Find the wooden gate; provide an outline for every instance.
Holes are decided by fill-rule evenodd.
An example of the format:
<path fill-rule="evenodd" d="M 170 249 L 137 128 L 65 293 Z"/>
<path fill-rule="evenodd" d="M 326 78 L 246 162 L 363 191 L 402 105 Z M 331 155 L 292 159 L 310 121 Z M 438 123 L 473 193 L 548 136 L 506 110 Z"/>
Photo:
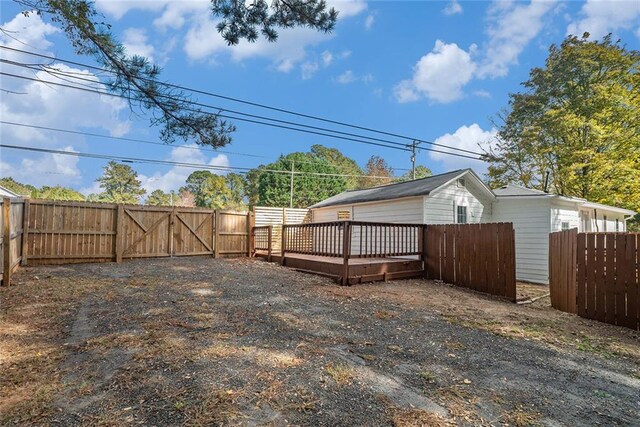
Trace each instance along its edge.
<path fill-rule="evenodd" d="M 117 237 L 116 260 L 119 261 L 124 258 L 155 257 L 166 257 L 171 255 L 171 235 L 170 230 L 172 215 L 172 209 L 141 206 L 126 206 L 118 205 L 118 220 L 116 232 Z"/>
<path fill-rule="evenodd" d="M 172 212 L 173 218 L 172 222 L 173 226 L 173 242 L 172 253 L 174 256 L 197 255 L 211 255 L 215 254 L 214 245 L 215 219 L 215 212 L 211 211 L 202 211 L 201 209 L 177 208 Z"/>
<path fill-rule="evenodd" d="M 551 304 L 553 308 L 570 313 L 577 313 L 576 300 L 576 277 L 577 229 L 570 230 L 555 232 L 549 234 L 549 271 L 550 293 Z"/>

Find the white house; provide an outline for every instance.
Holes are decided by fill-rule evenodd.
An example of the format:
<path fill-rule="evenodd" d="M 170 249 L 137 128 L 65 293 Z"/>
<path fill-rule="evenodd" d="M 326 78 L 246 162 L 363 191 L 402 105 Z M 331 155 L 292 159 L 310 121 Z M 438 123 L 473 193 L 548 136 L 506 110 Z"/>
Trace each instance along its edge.
<path fill-rule="evenodd" d="M 311 206 L 313 222 L 325 222 L 350 219 L 356 221 L 427 224 L 496 222 L 512 222 L 515 230 L 516 256 L 516 276 L 518 280 L 540 283 L 548 283 L 548 233 L 576 227 L 581 231 L 626 231 L 626 219 L 633 211 L 590 202 L 580 199 L 555 195 L 514 185 L 510 185 L 493 191 L 470 169 L 463 169 L 416 180 L 365 189 L 344 192 Z"/>
<path fill-rule="evenodd" d="M 14 192 L 2 186 L 0 186 L 0 198 L 7 197 L 21 197 L 21 196 Z"/>
<path fill-rule="evenodd" d="M 495 198 L 494 194 L 472 170 L 464 169 L 420 179 L 360 190 L 346 191 L 311 206 L 313 222 L 324 222 L 348 219 L 357 221 L 428 224 L 447 223 L 474 223 L 491 221 L 491 206 Z"/>
<path fill-rule="evenodd" d="M 584 199 L 556 195 L 512 184 L 492 191 L 497 196 L 492 209 L 492 221 L 497 222 L 510 222 L 514 223 L 516 250 L 516 275 L 518 280 L 540 283 L 548 283 L 548 233 L 575 228 L 580 232 L 626 232 L 626 219 L 636 213 L 630 210 L 590 202 Z"/>

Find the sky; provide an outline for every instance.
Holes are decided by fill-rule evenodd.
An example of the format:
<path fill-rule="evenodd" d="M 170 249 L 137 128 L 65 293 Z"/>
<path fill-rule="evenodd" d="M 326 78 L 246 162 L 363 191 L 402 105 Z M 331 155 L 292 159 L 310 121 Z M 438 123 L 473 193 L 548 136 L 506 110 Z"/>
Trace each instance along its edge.
<path fill-rule="evenodd" d="M 550 44 L 559 44 L 569 34 L 581 35 L 587 30 L 596 39 L 611 32 L 631 49 L 640 49 L 640 2 L 595 0 L 563 2 L 557 1 L 327 1 L 340 12 L 335 30 L 327 34 L 304 28 L 280 30 L 277 43 L 262 40 L 228 47 L 216 30 L 216 18 L 211 15 L 208 1 L 145 0 L 96 0 L 96 6 L 129 53 L 146 56 L 162 68 L 161 80 L 195 89 L 476 152 L 493 141 L 498 114 L 508 107 L 508 94 L 519 91 L 531 68 L 543 66 Z M 400 175 L 412 166 L 408 152 L 238 121 L 232 143 L 216 152 L 200 149 L 192 143 L 179 141 L 171 145 L 156 145 L 0 124 L 2 144 L 243 168 L 270 163 L 285 153 L 308 150 L 315 143 L 337 148 L 363 166 L 371 155 L 381 155 Z M 0 120 L 5 121 L 109 136 L 159 142 L 159 128 L 150 125 L 149 119 L 120 99 L 0 75 Z M 0 174 L 35 186 L 64 184 L 88 194 L 100 191 L 95 181 L 108 160 L 0 149 Z M 0 1 L 0 45 L 94 65 L 90 57 L 76 55 L 62 31 L 44 17 L 22 15 L 22 6 L 12 1 Z M 408 140 L 280 113 L 205 95 L 197 95 L 197 101 L 214 106 L 404 143 Z M 146 190 L 177 190 L 194 169 L 153 164 L 130 164 L 137 171 Z M 484 175 L 487 165 L 480 161 L 419 149 L 416 162 L 431 168 L 434 173 L 469 167 Z M 65 83 L 41 71 L 25 70 L 3 63 L 0 67 L 4 72 Z M 103 77 L 90 68 L 54 62 L 54 66 L 88 79 L 99 80 Z M 43 60 L 0 49 L 0 58 L 31 63 Z"/>

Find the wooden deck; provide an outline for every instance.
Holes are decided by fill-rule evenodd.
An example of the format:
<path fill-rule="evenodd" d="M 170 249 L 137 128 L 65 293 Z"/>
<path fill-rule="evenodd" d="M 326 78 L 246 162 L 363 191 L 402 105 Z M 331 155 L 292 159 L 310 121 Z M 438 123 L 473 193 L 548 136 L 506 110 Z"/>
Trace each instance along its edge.
<path fill-rule="evenodd" d="M 271 254 L 271 261 L 300 271 L 317 274 L 331 278 L 340 283 L 352 285 L 358 283 L 420 277 L 424 276 L 423 263 L 418 257 L 368 258 L 352 258 L 348 260 L 348 267 L 347 280 L 343 282 L 344 258 L 301 254 L 287 253 L 283 263 L 280 252 Z M 268 260 L 269 256 L 266 251 L 255 251 L 257 256 Z"/>

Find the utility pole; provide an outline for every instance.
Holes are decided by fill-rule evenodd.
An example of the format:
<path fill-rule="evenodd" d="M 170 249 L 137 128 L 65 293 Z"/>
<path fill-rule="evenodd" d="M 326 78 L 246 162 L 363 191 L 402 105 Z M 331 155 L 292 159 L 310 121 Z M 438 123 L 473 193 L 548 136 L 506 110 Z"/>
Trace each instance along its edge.
<path fill-rule="evenodd" d="M 294 162 L 292 159 L 291 163 L 291 167 L 290 184 L 290 208 L 293 208 L 293 201 L 294 181 Z"/>
<path fill-rule="evenodd" d="M 420 142 L 416 140 L 413 140 L 412 143 L 407 145 L 408 148 L 411 148 L 412 152 L 411 158 L 412 166 L 412 179 L 416 180 L 416 171 L 415 167 L 416 155 L 416 150 Z"/>

